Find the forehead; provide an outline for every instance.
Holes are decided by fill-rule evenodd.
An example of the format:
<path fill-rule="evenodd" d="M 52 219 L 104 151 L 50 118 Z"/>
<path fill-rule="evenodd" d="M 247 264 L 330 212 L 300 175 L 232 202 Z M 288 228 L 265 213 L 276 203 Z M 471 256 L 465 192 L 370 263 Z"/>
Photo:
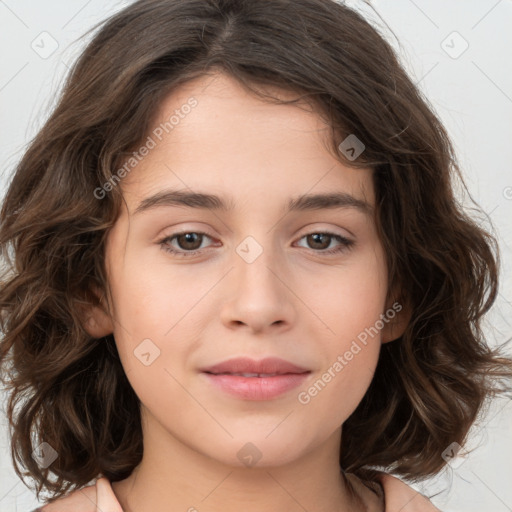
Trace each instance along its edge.
<path fill-rule="evenodd" d="M 345 165 L 328 150 L 331 130 L 319 114 L 307 103 L 282 105 L 264 101 L 243 88 L 236 80 L 224 74 L 217 73 L 206 75 L 182 85 L 164 98 L 152 120 L 148 134 L 154 141 L 154 146 L 122 183 L 123 190 L 134 200 L 153 194 L 164 188 L 206 190 L 241 199 L 245 203 L 258 197 L 268 199 L 281 197 L 285 200 L 308 193 L 346 192 L 372 203 L 373 195 L 370 169 L 354 169 Z M 296 99 L 297 95 L 289 91 L 266 88 L 270 94 L 284 100 Z"/>

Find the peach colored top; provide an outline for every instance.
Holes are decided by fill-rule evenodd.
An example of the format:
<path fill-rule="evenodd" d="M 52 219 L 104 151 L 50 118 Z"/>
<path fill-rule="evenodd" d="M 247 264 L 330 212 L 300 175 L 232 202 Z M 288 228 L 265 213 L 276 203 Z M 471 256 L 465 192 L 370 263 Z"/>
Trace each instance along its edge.
<path fill-rule="evenodd" d="M 441 512 L 428 499 L 394 476 L 382 472 L 377 476 L 381 485 L 376 484 L 371 487 L 365 484 L 353 474 L 345 473 L 349 480 L 364 499 L 368 512 Z M 79 490 L 74 491 L 69 495 L 59 499 L 41 508 L 35 510 L 32 512 L 97 512 L 97 510 L 104 512 L 123 512 L 108 479 L 103 477 L 97 479 L 96 483 Z M 368 494 L 368 489 L 374 491 Z"/>

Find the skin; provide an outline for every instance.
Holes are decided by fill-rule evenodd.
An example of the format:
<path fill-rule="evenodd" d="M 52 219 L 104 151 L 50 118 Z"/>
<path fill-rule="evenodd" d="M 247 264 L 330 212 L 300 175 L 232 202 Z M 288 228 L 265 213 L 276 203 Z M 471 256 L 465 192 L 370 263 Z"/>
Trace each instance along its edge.
<path fill-rule="evenodd" d="M 87 329 L 96 338 L 113 332 L 123 367 L 141 403 L 144 444 L 143 461 L 127 479 L 113 484 L 113 490 L 125 511 L 185 510 L 255 512 L 365 510 L 359 502 L 350 497 L 338 464 L 342 425 L 359 404 L 373 377 L 381 344 L 398 337 L 406 326 L 400 315 L 387 325 L 307 404 L 300 404 L 297 395 L 318 380 L 365 328 L 371 327 L 392 304 L 385 301 L 388 287 L 385 259 L 373 216 L 351 207 L 284 213 L 289 199 L 302 194 L 344 192 L 375 206 L 371 169 L 351 169 L 329 153 L 326 144 L 329 128 L 313 110 L 262 102 L 224 74 L 211 74 L 183 85 L 163 101 L 153 124 L 157 126 L 194 96 L 198 103 L 120 183 L 126 203 L 108 239 L 105 258 L 111 294 L 110 317 L 95 308 L 89 315 Z M 229 396 L 209 385 L 198 369 L 237 356 L 262 357 L 277 356 L 312 370 L 304 385 L 269 401 L 248 401 Z M 134 211 L 146 197 L 168 188 L 230 196 L 235 204 L 231 212 L 161 205 L 138 214 Z M 208 236 L 194 241 L 201 253 L 191 257 L 178 257 L 162 250 L 161 241 L 182 229 L 192 233 L 206 232 Z M 254 238 L 264 251 L 252 263 L 243 260 L 235 250 L 248 235 Z M 353 240 L 353 247 L 328 256 L 321 251 L 342 245 L 334 237 L 316 242 L 305 235 L 328 232 Z M 147 367 L 133 353 L 145 338 L 159 348 L 161 354 Z M 248 467 L 236 454 L 250 441 L 262 456 L 255 466 Z M 165 244 L 183 253 L 194 243 L 176 239 Z M 281 98 L 295 97 L 280 90 Z"/>

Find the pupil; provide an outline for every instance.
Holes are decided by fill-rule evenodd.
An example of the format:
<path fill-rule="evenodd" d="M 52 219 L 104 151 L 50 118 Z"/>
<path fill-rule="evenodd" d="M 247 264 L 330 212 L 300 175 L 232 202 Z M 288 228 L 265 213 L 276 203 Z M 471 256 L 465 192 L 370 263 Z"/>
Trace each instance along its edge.
<path fill-rule="evenodd" d="M 198 248 L 194 246 L 194 239 L 197 239 L 198 235 L 195 233 L 187 233 L 183 235 L 180 236 L 185 238 L 184 248 L 191 249 L 195 249 Z M 187 244 L 192 244 L 193 246 L 192 247 L 188 247 Z M 195 240 L 195 243 L 197 243 L 197 240 Z M 180 240 L 180 245 L 182 245 L 181 242 Z"/>
<path fill-rule="evenodd" d="M 329 236 L 328 235 L 320 233 L 316 233 L 318 234 L 309 235 L 312 237 L 314 245 L 315 244 L 319 244 L 324 247 L 320 247 L 320 248 L 324 248 L 328 246 L 329 244 L 327 241 L 327 245 L 323 244 L 322 243 L 320 239 L 322 237 L 326 237 L 328 240 Z"/>

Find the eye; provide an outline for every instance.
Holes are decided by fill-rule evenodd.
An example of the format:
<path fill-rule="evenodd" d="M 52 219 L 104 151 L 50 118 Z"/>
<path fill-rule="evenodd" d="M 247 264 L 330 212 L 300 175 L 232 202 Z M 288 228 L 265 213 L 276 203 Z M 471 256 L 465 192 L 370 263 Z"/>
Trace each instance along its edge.
<path fill-rule="evenodd" d="M 211 238 L 206 233 L 189 231 L 185 231 L 173 234 L 160 241 L 159 243 L 164 251 L 174 254 L 180 257 L 187 257 L 195 255 L 199 253 L 204 237 Z M 178 251 L 169 244 L 175 239 L 178 245 Z"/>
<path fill-rule="evenodd" d="M 314 249 L 321 249 L 314 252 L 320 252 L 326 254 L 333 254 L 340 253 L 351 248 L 355 243 L 355 242 L 337 234 L 326 232 L 315 232 L 304 236 L 299 240 L 306 239 L 308 244 L 312 244 Z M 333 248 L 327 249 L 333 240 L 336 240 L 341 244 Z"/>
<path fill-rule="evenodd" d="M 202 253 L 201 249 L 204 248 L 202 243 L 205 238 L 210 239 L 213 238 L 203 232 L 186 231 L 182 231 L 166 237 L 158 243 L 163 250 L 179 257 L 190 257 Z M 315 232 L 303 236 L 299 240 L 306 239 L 308 244 L 312 244 L 312 248 L 315 252 L 319 252 L 325 254 L 336 254 L 350 249 L 355 243 L 355 242 L 337 234 L 326 232 Z M 339 245 L 332 248 L 327 248 L 331 245 L 332 241 L 338 241 Z M 172 243 L 175 241 L 178 247 Z"/>

